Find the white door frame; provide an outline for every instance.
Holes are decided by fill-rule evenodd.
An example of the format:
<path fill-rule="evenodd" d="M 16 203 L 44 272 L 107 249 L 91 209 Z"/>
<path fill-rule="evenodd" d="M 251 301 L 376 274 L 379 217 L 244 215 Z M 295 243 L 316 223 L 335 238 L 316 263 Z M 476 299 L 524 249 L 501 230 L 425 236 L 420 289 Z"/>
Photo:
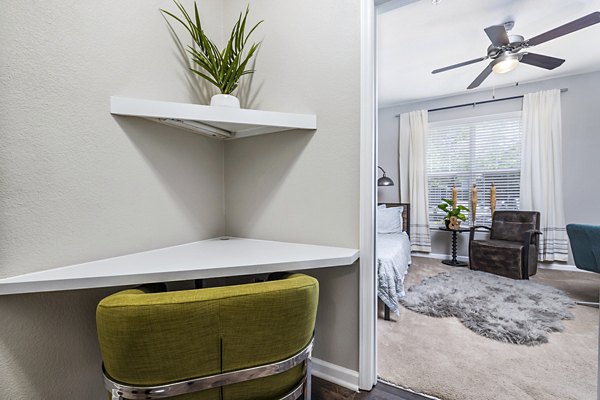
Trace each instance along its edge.
<path fill-rule="evenodd" d="M 375 36 L 375 4 L 373 0 L 361 0 L 361 70 L 360 157 L 360 256 L 359 311 L 359 388 L 363 390 L 371 390 L 377 381 L 376 356 L 376 312 L 375 247 L 375 212 L 376 190 L 375 182 L 376 172 L 375 162 L 376 158 L 376 133 Z"/>
<path fill-rule="evenodd" d="M 377 174 L 376 162 L 377 158 L 377 91 L 376 60 L 376 14 L 383 13 L 413 3 L 419 0 L 361 0 L 361 93 L 360 161 L 360 260 L 359 322 L 359 389 L 370 390 L 377 382 L 377 334 L 376 329 L 377 315 L 375 237 L 375 215 L 377 196 L 377 189 L 375 185 Z"/>

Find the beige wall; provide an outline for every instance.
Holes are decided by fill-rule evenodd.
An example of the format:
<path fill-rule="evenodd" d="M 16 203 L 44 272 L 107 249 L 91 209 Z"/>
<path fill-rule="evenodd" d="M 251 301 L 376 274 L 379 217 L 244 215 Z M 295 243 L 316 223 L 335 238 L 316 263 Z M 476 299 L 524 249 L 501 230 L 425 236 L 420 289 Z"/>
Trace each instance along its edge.
<path fill-rule="evenodd" d="M 141 120 L 110 116 L 109 97 L 115 95 L 164 100 L 187 101 L 195 99 L 174 50 L 173 41 L 158 10 L 160 6 L 174 7 L 168 1 L 142 0 L 86 2 L 66 1 L 23 1 L 5 0 L 0 20 L 0 277 L 208 238 L 224 233 L 223 168 L 224 143 Z M 118 288 L 109 289 L 0 297 L 0 399 L 104 399 L 95 331 L 94 310 L 99 298 Z M 201 0 L 209 30 L 220 36 L 220 0 Z"/>
<path fill-rule="evenodd" d="M 360 2 L 339 0 L 323 2 L 318 0 L 288 1 L 258 0 L 251 2 L 251 17 L 265 19 L 257 37 L 265 36 L 257 64 L 253 87 L 258 90 L 257 105 L 268 110 L 316 113 L 318 117 L 318 130 L 312 134 L 298 131 L 228 142 L 225 147 L 226 230 L 232 235 L 359 248 L 359 191 L 360 37 Z M 358 370 L 358 265 L 312 272 L 321 282 L 321 290 L 315 356 L 353 370 Z M 224 26 L 228 27 L 247 1 L 237 0 L 224 3 Z"/>
<path fill-rule="evenodd" d="M 109 96 L 114 95 L 174 101 L 199 101 L 196 89 L 192 90 L 158 7 L 174 7 L 169 1 L 144 0 L 89 2 L 23 2 L 8 0 L 0 19 L 0 277 L 197 240 L 224 234 L 352 247 L 359 246 L 359 112 L 360 26 L 358 1 L 252 1 L 251 16 L 266 19 L 258 34 L 266 39 L 259 54 L 251 104 L 254 108 L 318 114 L 319 130 L 313 133 L 293 132 L 224 143 L 134 118 L 114 117 L 109 114 Z M 119 288 L 0 297 L 0 397 L 14 399 L 104 399 L 93 313 L 98 300 Z M 321 281 L 316 357 L 354 370 L 358 369 L 358 266 L 311 271 Z M 221 40 L 223 22 L 228 29 L 246 1 L 199 0 L 207 29 Z"/>

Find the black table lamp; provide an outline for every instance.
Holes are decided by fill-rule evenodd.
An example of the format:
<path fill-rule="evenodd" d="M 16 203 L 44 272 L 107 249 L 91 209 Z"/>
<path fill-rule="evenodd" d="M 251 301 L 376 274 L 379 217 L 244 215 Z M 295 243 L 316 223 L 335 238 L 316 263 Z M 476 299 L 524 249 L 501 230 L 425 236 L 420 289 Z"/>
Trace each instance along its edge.
<path fill-rule="evenodd" d="M 379 186 L 394 186 L 394 184 L 393 180 L 386 176 L 386 173 L 384 169 L 378 166 L 379 170 L 380 168 L 383 173 L 383 175 L 382 177 L 378 179 L 377 184 Z"/>

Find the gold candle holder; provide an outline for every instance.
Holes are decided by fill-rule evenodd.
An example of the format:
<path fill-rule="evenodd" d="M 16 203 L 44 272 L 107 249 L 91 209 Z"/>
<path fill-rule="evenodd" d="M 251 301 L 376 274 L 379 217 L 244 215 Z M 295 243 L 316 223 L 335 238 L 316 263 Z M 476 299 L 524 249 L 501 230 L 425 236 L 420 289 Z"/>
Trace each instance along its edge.
<path fill-rule="evenodd" d="M 452 190 L 452 203 L 453 209 L 457 207 L 457 189 L 455 185 L 453 185 Z"/>
<path fill-rule="evenodd" d="M 477 189 L 475 184 L 473 184 L 471 191 L 471 212 L 472 218 L 471 222 L 472 226 L 475 226 L 476 216 L 476 211 L 478 200 L 478 196 Z"/>
<path fill-rule="evenodd" d="M 493 182 L 490 189 L 490 201 L 491 215 L 493 219 L 496 207 L 496 188 Z"/>

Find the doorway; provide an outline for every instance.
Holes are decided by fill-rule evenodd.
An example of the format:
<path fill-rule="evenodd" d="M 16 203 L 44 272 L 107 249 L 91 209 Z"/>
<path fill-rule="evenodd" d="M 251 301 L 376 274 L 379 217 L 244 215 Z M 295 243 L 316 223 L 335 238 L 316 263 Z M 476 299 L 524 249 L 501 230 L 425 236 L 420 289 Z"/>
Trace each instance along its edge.
<path fill-rule="evenodd" d="M 597 310 L 580 307 L 567 307 L 573 318 L 560 318 L 560 331 L 548 333 L 546 342 L 519 344 L 485 337 L 470 329 L 458 317 L 436 318 L 401 307 L 399 317 L 391 313 L 391 323 L 385 322 L 385 307 L 379 304 L 376 334 L 388 343 L 379 347 L 376 370 L 380 376 L 398 385 L 442 398 L 486 398 L 484 393 L 494 393 L 497 398 L 526 398 L 524 393 L 532 393 L 533 398 L 595 399 L 596 387 L 598 327 Z M 466 87 L 485 65 L 479 65 L 445 78 L 462 84 L 464 92 L 435 93 L 439 83 L 427 85 L 428 93 L 378 106 L 376 149 L 371 171 L 375 176 L 372 183 L 377 190 L 377 180 L 384 176 L 393 180 L 394 186 L 380 186 L 372 205 L 375 210 L 376 203 L 397 204 L 406 203 L 399 193 L 398 150 L 399 113 L 416 110 L 429 110 L 428 118 L 438 134 L 445 130 L 455 136 L 459 126 L 473 132 L 491 121 L 502 121 L 502 127 L 508 127 L 511 120 L 520 121 L 523 104 L 522 95 L 551 88 L 570 89 L 562 98 L 565 105 L 578 103 L 573 87 L 582 93 L 600 77 L 598 71 L 564 76 L 542 75 L 532 80 L 491 75 L 488 86 L 483 85 L 478 92 L 467 92 Z M 596 274 L 587 274 L 576 269 L 571 254 L 567 262 L 542 263 L 530 282 L 558 289 L 574 300 L 597 300 L 600 281 Z M 452 233 L 440 231 L 436 225 L 431 231 L 431 250 L 426 254 L 414 254 L 404 284 L 407 289 L 439 274 L 453 273 L 458 269 L 441 264 L 442 259 L 452 257 Z M 428 2 L 401 2 L 406 12 L 413 8 L 430 6 L 426 13 L 411 19 L 428 20 L 427 26 L 436 26 L 434 15 L 447 13 L 443 19 L 452 21 L 449 14 L 464 15 L 469 14 L 458 5 L 442 1 L 437 6 Z M 509 171 L 496 172 L 492 180 L 495 185 L 502 183 L 505 210 L 518 209 L 518 198 L 507 189 L 520 186 L 509 179 Z M 491 223 L 491 193 L 489 187 L 476 181 L 480 190 L 476 221 L 486 225 Z M 506 2 L 497 1 L 481 12 L 483 27 L 496 23 L 508 14 Z M 544 28 L 541 20 L 532 32 L 550 28 L 594 10 L 580 7 L 569 16 L 555 10 Z M 598 213 L 579 214 L 575 207 L 566 206 L 566 222 L 600 223 Z M 427 75 L 433 70 L 419 56 L 419 52 L 406 51 L 411 56 L 396 64 L 398 74 L 419 64 L 427 65 Z M 468 262 L 469 233 L 457 234 L 457 261 Z M 424 40 L 427 29 L 418 30 L 406 23 L 409 33 L 394 35 L 395 42 Z M 459 184 L 458 201 L 471 208 L 471 182 L 461 191 Z M 563 160 L 571 160 L 574 164 L 565 164 L 563 173 L 568 176 L 578 162 L 566 147 Z M 581 119 L 575 113 L 579 107 L 566 106 L 563 110 L 563 121 Z M 534 3 L 528 0 L 513 14 L 525 19 Z M 452 182 L 447 183 L 432 202 L 452 195 Z M 415 328 L 416 334 L 393 329 L 404 323 Z M 397 374 L 382 373 L 383 368 L 391 369 L 399 363 L 405 364 Z M 462 104 L 507 99 L 469 107 L 455 107 Z M 483 392 L 465 393 L 466 388 L 473 387 L 473 381 Z M 488 39 L 479 25 L 472 35 L 481 34 L 484 44 Z M 565 204 L 577 197 L 565 189 Z M 579 188 L 566 184 L 581 197 L 586 197 Z M 520 66 L 516 73 L 529 73 L 528 66 Z M 455 62 L 441 59 L 438 67 Z M 496 371 L 494 378 L 486 375 L 484 370 Z M 415 351 L 393 351 L 394 346 Z M 391 136 L 382 137 L 381 131 L 386 129 Z M 473 172 L 468 179 L 480 172 L 471 165 Z M 405 93 L 411 91 L 405 81 L 403 88 Z M 559 2 L 552 2 L 548 7 L 560 7 Z M 539 365 L 544 365 L 544 373 L 540 375 Z M 505 129 L 500 136 L 512 134 Z M 451 37 L 457 32 L 451 31 L 446 36 Z M 479 138 L 471 137 L 469 141 L 473 143 Z M 392 153 L 392 159 L 381 152 Z M 391 354 L 392 362 L 384 358 Z M 584 132 L 572 133 L 583 137 Z M 459 177 L 448 178 L 460 182 Z M 577 341 L 585 337 L 585 344 Z M 430 223 L 438 222 L 432 216 Z M 555 51 L 563 52 L 559 45 Z M 389 11 L 391 2 L 386 2 Z M 392 343 L 399 338 L 401 343 Z M 463 20 L 462 25 L 470 25 Z"/>

